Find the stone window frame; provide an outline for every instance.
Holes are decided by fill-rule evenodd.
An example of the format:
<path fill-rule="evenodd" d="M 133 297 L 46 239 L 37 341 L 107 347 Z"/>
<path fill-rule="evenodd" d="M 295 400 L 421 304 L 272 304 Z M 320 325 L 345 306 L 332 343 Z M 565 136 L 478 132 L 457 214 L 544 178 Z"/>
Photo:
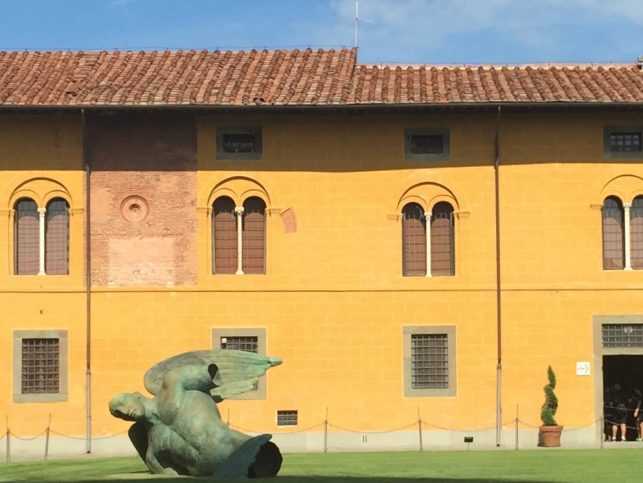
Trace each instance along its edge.
<path fill-rule="evenodd" d="M 450 130 L 447 128 L 407 128 L 404 132 L 404 151 L 406 160 L 419 161 L 442 161 L 450 159 Z M 410 148 L 410 143 L 412 135 L 439 135 L 443 137 L 443 143 L 444 149 L 442 153 L 425 153 L 423 154 L 411 153 Z"/>
<path fill-rule="evenodd" d="M 220 349 L 219 341 L 221 337 L 246 337 L 257 336 L 257 354 L 266 355 L 266 328 L 233 328 L 227 327 L 223 328 L 217 327 L 212 329 L 212 347 L 215 349 Z M 257 389 L 244 394 L 238 395 L 227 399 L 236 400 L 266 400 L 267 386 L 266 375 L 259 378 Z"/>
<path fill-rule="evenodd" d="M 216 137 L 216 160 L 261 160 L 263 153 L 263 149 L 262 128 L 257 126 L 253 127 L 221 127 L 217 128 Z M 249 153 L 228 153 L 223 150 L 223 136 L 227 134 L 253 134 L 256 138 L 256 151 Z"/>
<path fill-rule="evenodd" d="M 13 384 L 14 402 L 21 403 L 55 402 L 68 401 L 68 331 L 62 329 L 58 330 L 15 330 L 13 338 L 14 340 L 13 363 Z M 22 393 L 22 340 L 31 338 L 59 339 L 59 366 L 60 376 L 58 393 L 36 394 Z"/>
<path fill-rule="evenodd" d="M 640 133 L 643 140 L 643 126 L 606 126 L 603 131 L 603 152 L 605 160 L 636 160 L 643 159 L 643 151 L 633 152 L 617 152 L 609 150 L 609 138 L 611 134 L 619 132 L 627 132 Z"/>
<path fill-rule="evenodd" d="M 403 326 L 403 361 L 404 397 L 455 397 L 457 392 L 456 363 L 456 327 L 453 325 L 436 326 L 430 325 Z M 448 358 L 449 380 L 448 388 L 442 389 L 412 389 L 411 360 L 411 336 L 417 334 L 446 334 L 448 342 Z"/>

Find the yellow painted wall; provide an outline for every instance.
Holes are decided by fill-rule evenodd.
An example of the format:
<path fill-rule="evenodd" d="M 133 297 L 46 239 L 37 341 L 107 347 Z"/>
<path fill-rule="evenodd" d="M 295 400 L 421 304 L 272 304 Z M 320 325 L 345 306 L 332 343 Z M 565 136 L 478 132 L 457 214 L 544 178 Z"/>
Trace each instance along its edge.
<path fill-rule="evenodd" d="M 416 420 L 418 407 L 424 419 L 449 428 L 491 428 L 495 422 L 496 318 L 493 174 L 495 113 L 298 113 L 275 114 L 202 114 L 198 116 L 198 284 L 171 288 L 141 288 L 96 287 L 93 297 L 93 407 L 95 435 L 124 431 L 128 425 L 109 416 L 105 404 L 115 392 L 142 390 L 142 373 L 156 361 L 178 352 L 210 347 L 212 328 L 266 328 L 268 354 L 284 357 L 284 365 L 269 371 L 267 401 L 225 401 L 221 412 L 239 427 L 274 432 L 276 409 L 299 409 L 300 429 L 320 423 L 327 407 L 330 421 L 339 426 L 371 430 L 399 427 Z M 592 315 L 643 314 L 643 273 L 602 271 L 600 203 L 610 188 L 632 193 L 643 176 L 642 162 L 603 161 L 603 127 L 607 125 L 643 125 L 642 114 L 588 111 L 575 113 L 506 113 L 502 121 L 501 201 L 503 304 L 503 420 L 511 420 L 518 404 L 522 419 L 538 424 L 547 364 L 552 364 L 559 377 L 560 421 L 568 427 L 594 422 L 594 378 L 575 376 L 575 361 L 593 360 Z M 17 433 L 33 434 L 44 427 L 40 420 L 51 411 L 58 431 L 83 434 L 84 302 L 82 272 L 82 211 L 72 218 L 72 274 L 62 280 L 34 277 L 20 281 L 9 273 L 10 236 L 0 237 L 0 288 L 3 305 L 0 374 L 11 374 L 11 331 L 26 328 L 67 328 L 70 332 L 70 401 L 39 405 L 11 403 L 11 380 L 0 378 L 0 416 L 8 413 Z M 9 200 L 16 185 L 30 177 L 49 176 L 64 184 L 72 196 L 72 207 L 82 210 L 80 124 L 77 116 L 0 117 L 0 200 Z M 246 190 L 258 182 L 268 196 L 267 275 L 211 275 L 209 207 L 215 189 Z M 456 201 L 456 277 L 401 277 L 400 199 L 414 186 L 425 194 L 448 189 Z M 455 325 L 457 342 L 457 393 L 455 397 L 407 398 L 403 395 L 402 330 L 405 325 Z M 221 161 L 215 159 L 216 127 L 262 125 L 264 154 L 260 161 Z M 404 161 L 403 128 L 450 127 L 451 159 L 442 163 Z M 285 233 L 280 211 L 290 208 L 296 213 L 297 233 Z"/>

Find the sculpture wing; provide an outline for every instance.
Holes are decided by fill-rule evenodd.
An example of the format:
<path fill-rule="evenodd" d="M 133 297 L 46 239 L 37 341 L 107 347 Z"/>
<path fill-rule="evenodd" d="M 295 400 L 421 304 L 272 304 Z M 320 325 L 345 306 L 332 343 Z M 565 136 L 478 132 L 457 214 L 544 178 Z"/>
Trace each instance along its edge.
<path fill-rule="evenodd" d="M 259 378 L 271 367 L 281 364 L 281 359 L 268 357 L 251 352 L 232 350 L 209 350 L 188 352 L 174 356 L 158 363 L 147 371 L 144 378 L 145 387 L 151 394 L 158 395 L 161 389 L 165 374 L 171 370 L 188 366 L 205 367 L 210 371 L 210 378 L 194 378 L 186 382 L 190 389 L 208 392 L 218 402 L 224 399 L 250 391 L 255 388 Z"/>

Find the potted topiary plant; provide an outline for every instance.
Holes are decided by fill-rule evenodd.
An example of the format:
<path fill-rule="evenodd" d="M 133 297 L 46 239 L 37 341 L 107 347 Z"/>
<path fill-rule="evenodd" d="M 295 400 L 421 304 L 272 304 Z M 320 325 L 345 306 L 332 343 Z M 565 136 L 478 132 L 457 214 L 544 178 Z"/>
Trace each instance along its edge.
<path fill-rule="evenodd" d="M 541 419 L 543 424 L 539 429 L 539 440 L 538 445 L 544 447 L 560 447 L 560 442 L 561 434 L 563 427 L 557 424 L 555 417 L 558 406 L 558 400 L 554 392 L 556 385 L 556 376 L 550 365 L 547 372 L 548 378 L 548 384 L 544 386 L 545 400 L 541 410 Z"/>

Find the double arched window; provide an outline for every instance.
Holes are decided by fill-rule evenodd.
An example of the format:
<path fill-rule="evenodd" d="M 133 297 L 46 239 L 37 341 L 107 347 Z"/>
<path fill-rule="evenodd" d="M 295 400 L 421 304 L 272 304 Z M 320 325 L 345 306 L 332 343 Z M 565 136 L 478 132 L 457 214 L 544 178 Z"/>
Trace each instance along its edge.
<path fill-rule="evenodd" d="M 213 274 L 260 274 L 265 273 L 266 217 L 266 203 L 260 198 L 255 196 L 247 198 L 240 207 L 235 206 L 235 202 L 230 197 L 222 196 L 214 200 L 212 214 Z"/>
<path fill-rule="evenodd" d="M 412 202 L 405 205 L 402 212 L 403 266 L 403 276 L 451 276 L 455 274 L 454 211 L 452 205 L 447 202 L 440 202 L 433 206 L 432 212 L 426 214 L 420 205 Z"/>
<path fill-rule="evenodd" d="M 609 196 L 604 200 L 602 211 L 603 257 L 603 267 L 607 270 L 618 270 L 643 269 L 643 196 L 639 196 L 634 199 L 631 205 L 624 203 L 616 196 Z"/>
<path fill-rule="evenodd" d="M 39 208 L 36 202 L 29 198 L 20 198 L 14 205 L 15 214 L 14 223 L 14 272 L 18 275 L 65 275 L 69 273 L 69 206 L 66 200 L 59 198 L 55 198 L 48 202 L 45 208 Z"/>

